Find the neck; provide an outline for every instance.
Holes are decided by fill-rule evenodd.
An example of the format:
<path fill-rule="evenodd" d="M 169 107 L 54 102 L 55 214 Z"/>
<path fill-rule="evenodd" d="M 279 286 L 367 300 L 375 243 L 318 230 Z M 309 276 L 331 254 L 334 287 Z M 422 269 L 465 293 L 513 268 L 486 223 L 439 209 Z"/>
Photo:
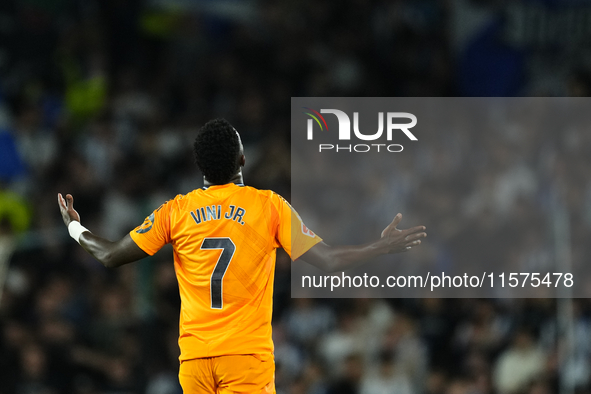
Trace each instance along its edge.
<path fill-rule="evenodd" d="M 239 172 L 232 177 L 228 183 L 240 184 L 244 184 L 241 169 Z M 204 177 L 203 179 L 204 181 L 204 186 L 206 187 L 215 186 Z"/>

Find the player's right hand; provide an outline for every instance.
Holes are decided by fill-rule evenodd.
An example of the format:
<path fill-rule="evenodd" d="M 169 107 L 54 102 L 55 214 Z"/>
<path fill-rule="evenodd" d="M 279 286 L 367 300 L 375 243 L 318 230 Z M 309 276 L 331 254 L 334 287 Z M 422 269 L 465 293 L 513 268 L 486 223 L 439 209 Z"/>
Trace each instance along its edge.
<path fill-rule="evenodd" d="M 427 227 L 423 226 L 418 226 L 404 230 L 397 229 L 397 226 L 400 222 L 402 218 L 402 214 L 398 213 L 393 220 L 381 233 L 381 239 L 384 243 L 388 253 L 394 253 L 405 252 L 418 245 L 421 243 L 421 238 L 425 238 L 427 235 L 425 231 Z"/>
<path fill-rule="evenodd" d="M 69 194 L 66 195 L 66 199 L 65 200 L 61 194 L 62 193 L 58 193 L 58 203 L 63 221 L 67 227 L 70 223 L 70 222 L 74 220 L 80 222 L 80 217 L 77 211 L 73 207 L 73 196 Z"/>

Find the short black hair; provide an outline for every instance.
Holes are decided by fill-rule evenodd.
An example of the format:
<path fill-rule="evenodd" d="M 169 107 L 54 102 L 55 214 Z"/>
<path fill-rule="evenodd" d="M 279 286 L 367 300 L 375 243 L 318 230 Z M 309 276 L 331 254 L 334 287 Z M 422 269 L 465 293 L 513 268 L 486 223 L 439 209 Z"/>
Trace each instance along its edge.
<path fill-rule="evenodd" d="M 240 143 L 238 134 L 232 125 L 224 119 L 219 118 L 210 121 L 200 128 L 194 143 L 194 155 L 196 164 L 206 178 L 210 183 L 219 185 L 228 183 L 238 171 L 240 167 Z"/>

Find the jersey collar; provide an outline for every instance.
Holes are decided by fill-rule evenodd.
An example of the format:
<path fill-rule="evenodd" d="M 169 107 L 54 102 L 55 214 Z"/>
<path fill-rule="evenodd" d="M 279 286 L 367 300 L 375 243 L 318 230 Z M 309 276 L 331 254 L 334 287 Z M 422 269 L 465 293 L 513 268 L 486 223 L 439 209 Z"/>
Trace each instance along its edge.
<path fill-rule="evenodd" d="M 225 185 L 230 184 L 234 184 L 238 186 L 244 186 L 243 177 L 240 169 L 240 171 Z M 223 185 L 217 185 L 210 183 L 204 176 L 203 181 L 204 179 L 204 184 L 203 189 L 205 190 L 213 186 L 225 186 Z"/>

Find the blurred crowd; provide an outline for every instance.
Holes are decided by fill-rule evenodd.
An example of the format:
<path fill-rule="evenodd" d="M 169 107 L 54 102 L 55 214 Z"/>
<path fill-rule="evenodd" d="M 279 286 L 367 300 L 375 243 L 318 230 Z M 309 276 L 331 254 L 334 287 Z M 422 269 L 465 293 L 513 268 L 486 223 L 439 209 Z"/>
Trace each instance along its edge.
<path fill-rule="evenodd" d="M 68 237 L 56 204 L 57 192 L 72 194 L 84 227 L 115 240 L 136 226 L 163 201 L 203 185 L 193 163 L 191 145 L 198 127 L 213 117 L 225 117 L 242 133 L 247 159 L 245 182 L 252 186 L 273 190 L 290 198 L 290 96 L 413 96 L 554 94 L 588 95 L 590 70 L 580 63 L 567 72 L 536 66 L 542 55 L 522 60 L 522 54 L 484 34 L 478 46 L 460 50 L 471 39 L 468 30 L 494 14 L 503 1 L 272 1 L 7 0 L 0 2 L 0 237 L 17 239 L 0 302 L 0 394 L 180 393 L 177 377 L 179 296 L 169 248 L 139 263 L 112 270 L 103 268 Z M 274 325 L 277 393 L 386 394 L 542 394 L 558 392 L 560 386 L 588 394 L 591 386 L 591 303 L 584 299 L 574 301 L 574 330 L 567 331 L 559 316 L 561 301 L 545 299 L 518 300 L 390 299 L 315 300 L 290 298 L 290 259 L 282 252 L 277 260 Z M 554 136 L 543 145 L 532 144 L 537 135 L 508 129 L 503 137 L 481 131 L 492 145 L 485 155 L 439 155 L 435 145 L 425 147 L 419 164 L 402 156 L 396 157 L 398 172 L 391 185 L 376 185 L 376 196 L 394 190 L 400 203 L 420 219 L 420 210 L 446 214 L 429 220 L 438 245 L 425 250 L 440 258 L 470 259 L 456 254 L 466 242 L 483 243 L 491 233 L 519 237 L 518 247 L 504 252 L 511 258 L 536 260 L 550 254 L 542 229 L 547 225 L 544 183 L 563 182 L 572 223 L 573 244 L 584 245 L 590 234 L 591 192 L 588 131 L 580 130 Z M 519 234 L 521 224 L 539 223 L 540 233 Z M 470 151 L 443 136 L 437 143 L 450 145 L 450 152 Z M 573 260 L 584 263 L 589 250 L 573 250 Z M 493 74 L 511 65 L 506 78 Z M 484 83 L 490 70 L 498 83 Z M 481 137 L 476 129 L 462 143 Z M 490 67 L 474 67 L 486 59 Z M 533 66 L 537 79 L 527 78 Z M 414 169 L 424 177 L 413 180 Z M 553 75 L 545 84 L 544 72 Z"/>

